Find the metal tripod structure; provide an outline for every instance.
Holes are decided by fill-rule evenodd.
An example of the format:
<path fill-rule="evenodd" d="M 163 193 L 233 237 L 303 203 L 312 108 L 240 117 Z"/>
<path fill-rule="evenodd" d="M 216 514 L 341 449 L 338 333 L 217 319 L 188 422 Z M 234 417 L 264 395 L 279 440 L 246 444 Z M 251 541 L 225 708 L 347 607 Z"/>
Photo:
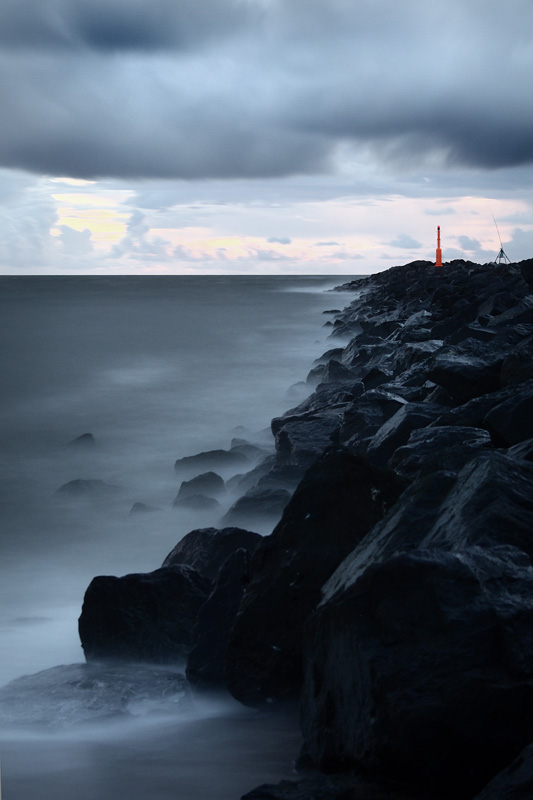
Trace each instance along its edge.
<path fill-rule="evenodd" d="M 494 263 L 499 264 L 497 265 L 511 263 L 510 260 L 504 251 L 502 242 L 500 234 L 494 215 L 493 216 L 494 224 L 495 224 L 499 239 L 500 243 L 500 249 Z"/>

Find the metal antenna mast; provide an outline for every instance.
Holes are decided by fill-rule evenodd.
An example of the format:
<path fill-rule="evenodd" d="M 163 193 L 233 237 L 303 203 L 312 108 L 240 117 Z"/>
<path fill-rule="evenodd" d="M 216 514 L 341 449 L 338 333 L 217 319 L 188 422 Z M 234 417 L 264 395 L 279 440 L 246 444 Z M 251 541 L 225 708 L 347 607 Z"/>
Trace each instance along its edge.
<path fill-rule="evenodd" d="M 500 264 L 511 263 L 510 260 L 504 251 L 502 242 L 500 234 L 494 215 L 493 216 L 493 220 L 497 231 L 500 244 L 500 249 L 495 261 L 496 264 Z"/>

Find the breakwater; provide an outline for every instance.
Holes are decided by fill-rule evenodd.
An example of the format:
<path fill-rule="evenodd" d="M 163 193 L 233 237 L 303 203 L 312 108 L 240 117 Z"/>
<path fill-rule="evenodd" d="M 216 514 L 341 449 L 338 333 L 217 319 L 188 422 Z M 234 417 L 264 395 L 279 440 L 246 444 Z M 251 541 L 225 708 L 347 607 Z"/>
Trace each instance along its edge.
<path fill-rule="evenodd" d="M 178 652 L 188 659 L 187 677 L 197 689 L 225 686 L 242 703 L 259 708 L 284 708 L 299 702 L 304 745 L 297 764 L 308 772 L 301 779 L 252 791 L 246 798 L 347 797 L 350 790 L 360 796 L 501 798 L 503 784 L 528 780 L 528 750 L 516 767 L 504 772 L 533 739 L 532 531 L 533 513 L 533 261 L 498 267 L 457 262 L 436 271 L 428 262 L 417 262 L 350 284 L 361 296 L 334 319 L 332 346 L 308 376 L 316 388 L 302 403 L 271 422 L 276 450 L 239 478 L 243 493 L 221 527 L 190 532 L 173 550 L 159 571 L 126 579 L 100 578 L 89 587 L 79 625 L 87 658 L 117 657 L 117 640 L 126 648 L 128 658 L 170 663 Z M 272 534 L 259 540 L 236 525 L 277 506 L 285 509 Z M 204 453 L 196 478 L 217 470 Z M 240 441 L 227 452 L 241 452 L 255 443 Z M 210 498 L 205 478 L 196 501 Z"/>

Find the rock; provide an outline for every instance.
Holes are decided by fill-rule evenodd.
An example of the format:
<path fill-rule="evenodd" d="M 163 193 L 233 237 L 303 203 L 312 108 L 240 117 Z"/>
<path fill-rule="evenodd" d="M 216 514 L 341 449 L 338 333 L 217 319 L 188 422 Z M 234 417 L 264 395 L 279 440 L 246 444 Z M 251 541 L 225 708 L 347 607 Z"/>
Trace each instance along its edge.
<path fill-rule="evenodd" d="M 262 488 L 254 487 L 234 503 L 222 519 L 222 524 L 228 525 L 239 522 L 251 524 L 255 521 L 259 522 L 264 519 L 273 518 L 278 519 L 291 497 L 291 492 L 285 489 L 273 488 Z"/>
<path fill-rule="evenodd" d="M 177 497 L 173 503 L 173 507 L 183 507 L 196 510 L 215 510 L 220 508 L 220 504 L 216 499 L 200 494 L 195 495 L 188 495 L 181 498 Z"/>
<path fill-rule="evenodd" d="M 240 452 L 236 449 L 232 450 L 222 450 L 220 449 L 203 452 L 195 455 L 183 457 L 175 462 L 175 470 L 180 473 L 198 473 L 199 470 L 214 470 L 218 468 L 225 468 L 238 469 L 250 465 L 250 460 L 244 453 Z"/>
<path fill-rule="evenodd" d="M 487 784 L 480 794 L 476 795 L 475 800 L 530 800 L 533 795 L 533 744 L 529 744 L 515 760 Z"/>
<path fill-rule="evenodd" d="M 487 547 L 498 545 L 512 545 L 528 554 L 533 561 L 533 494 L 531 490 L 533 483 L 533 465 L 526 461 L 514 459 L 500 453 L 488 451 L 472 459 L 460 472 L 454 485 L 442 505 L 436 523 L 423 541 L 422 546 L 458 549 L 473 545 Z"/>
<path fill-rule="evenodd" d="M 240 800 L 414 800 L 413 795 L 405 793 L 403 789 L 386 782 L 380 782 L 353 772 L 332 775 L 316 774 L 303 777 L 296 781 L 283 780 L 278 784 L 265 784 L 260 786 L 243 796 Z M 425 795 L 424 800 L 433 800 L 429 796 Z"/>
<path fill-rule="evenodd" d="M 338 410 L 333 409 L 317 414 L 312 413 L 299 417 L 290 417 L 273 420 L 272 424 L 275 437 L 279 464 L 289 464 L 304 467 L 310 466 L 326 449 L 331 446 L 334 438 L 340 427 L 342 415 Z"/>
<path fill-rule="evenodd" d="M 169 567 L 183 565 L 191 567 L 212 581 L 227 558 L 237 550 L 242 549 L 251 555 L 262 538 L 259 534 L 236 527 L 229 527 L 221 529 L 211 528 L 195 529 L 182 538 L 165 559 L 162 566 Z"/>
<path fill-rule="evenodd" d="M 193 634 L 194 646 L 188 656 L 186 674 L 191 684 L 198 688 L 219 689 L 225 687 L 224 674 L 225 659 L 229 635 L 243 595 L 245 586 L 249 579 L 249 553 L 241 548 L 230 554 L 219 570 L 211 593 L 200 610 Z"/>
<path fill-rule="evenodd" d="M 377 431 L 371 439 L 366 452 L 368 459 L 380 466 L 385 466 L 398 447 L 406 444 L 410 435 L 414 430 L 425 427 L 442 414 L 442 407 L 428 403 L 406 403 L 399 408 Z"/>
<path fill-rule="evenodd" d="M 95 661 L 111 660 L 160 663 L 177 663 L 186 656 L 193 644 L 192 633 L 200 608 L 206 600 L 211 587 L 210 581 L 191 568 L 184 566 L 175 566 L 156 570 L 150 573 L 127 575 L 123 577 L 99 576 L 92 580 L 85 594 L 79 624 L 79 633 L 86 660 Z"/>
<path fill-rule="evenodd" d="M 226 677 L 229 690 L 241 702 L 247 705 L 258 706 L 295 700 L 298 696 L 302 678 L 301 652 L 303 628 L 306 619 L 320 599 L 320 588 L 342 560 L 396 499 L 399 489 L 393 476 L 371 466 L 365 458 L 351 455 L 343 450 L 333 449 L 325 454 L 309 469 L 286 508 L 282 518 L 271 535 L 263 539 L 253 555 L 250 568 L 251 580 L 247 587 L 231 634 L 227 652 Z"/>
<path fill-rule="evenodd" d="M 358 765 L 365 770 L 448 796 L 468 798 L 521 751 L 533 734 L 533 568 L 528 557 L 513 547 L 473 548 L 452 553 L 435 550 L 414 550 L 371 566 L 316 610 L 307 627 L 305 643 L 305 679 L 301 704 L 306 753 L 325 771 L 341 771 Z"/>
<path fill-rule="evenodd" d="M 146 504 L 141 502 L 137 502 L 133 504 L 133 505 L 130 511 L 130 515 L 140 514 L 152 512 L 159 510 L 155 507 Z"/>
<path fill-rule="evenodd" d="M 492 408 L 485 417 L 485 423 L 491 431 L 504 446 L 513 445 L 533 437 L 533 381 L 529 381 L 513 388 L 513 394 L 507 399 Z"/>
<path fill-rule="evenodd" d="M 89 448 L 93 448 L 96 444 L 94 436 L 90 433 L 85 433 L 66 443 L 70 447 Z"/>
<path fill-rule="evenodd" d="M 485 429 L 462 426 L 433 426 L 413 430 L 409 437 L 407 444 L 396 449 L 390 460 L 390 467 L 396 471 L 412 480 L 427 473 L 443 470 L 457 472 L 480 451 L 492 447 L 490 435 Z"/>
<path fill-rule="evenodd" d="M 447 347 L 436 355 L 432 365 L 427 373 L 427 377 L 445 390 L 459 402 L 463 403 L 473 398 L 500 389 L 500 372 L 503 359 L 490 360 L 473 355 L 463 353 L 452 347 Z"/>
<path fill-rule="evenodd" d="M 382 389 L 369 390 L 360 398 L 349 406 L 344 413 L 341 427 L 339 433 L 339 440 L 342 445 L 355 450 L 359 448 L 364 449 L 364 446 L 380 427 L 387 420 L 406 402 L 403 398 Z"/>
<path fill-rule="evenodd" d="M 533 461 L 533 438 L 524 441 L 508 449 L 507 455 L 513 458 L 523 459 L 529 461 Z"/>
<path fill-rule="evenodd" d="M 117 491 L 117 487 L 111 485 L 99 479 L 75 479 L 63 485 L 56 491 L 56 495 L 68 496 L 74 498 L 103 498 L 113 494 Z"/>
<path fill-rule="evenodd" d="M 183 675 L 175 670 L 154 665 L 126 664 L 74 664 L 59 666 L 16 679 L 0 689 L 0 722 L 11 727 L 29 726 L 35 736 L 35 725 L 56 731 L 75 728 L 81 724 L 113 720 L 148 712 L 168 713 L 180 709 L 191 709 L 190 689 Z"/>
<path fill-rule="evenodd" d="M 222 478 L 217 474 L 213 472 L 208 472 L 199 475 L 188 481 L 182 481 L 177 497 L 174 502 L 174 505 L 185 498 L 197 495 L 202 495 L 206 497 L 214 498 L 218 497 L 225 492 L 225 484 Z"/>

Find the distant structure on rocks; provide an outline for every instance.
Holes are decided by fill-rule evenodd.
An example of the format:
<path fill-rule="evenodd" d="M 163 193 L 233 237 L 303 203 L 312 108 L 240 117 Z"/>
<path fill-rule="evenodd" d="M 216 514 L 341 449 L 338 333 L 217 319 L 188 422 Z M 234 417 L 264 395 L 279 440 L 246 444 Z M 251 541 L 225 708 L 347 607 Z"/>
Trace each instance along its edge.
<path fill-rule="evenodd" d="M 440 226 L 437 226 L 437 241 L 436 256 L 436 260 L 435 267 L 443 267 L 442 260 L 442 256 L 440 236 Z"/>
<path fill-rule="evenodd" d="M 500 243 L 500 249 L 494 263 L 499 264 L 511 263 L 510 260 L 504 251 L 499 229 L 495 219 L 493 215 L 494 223 L 496 227 L 497 232 Z"/>

